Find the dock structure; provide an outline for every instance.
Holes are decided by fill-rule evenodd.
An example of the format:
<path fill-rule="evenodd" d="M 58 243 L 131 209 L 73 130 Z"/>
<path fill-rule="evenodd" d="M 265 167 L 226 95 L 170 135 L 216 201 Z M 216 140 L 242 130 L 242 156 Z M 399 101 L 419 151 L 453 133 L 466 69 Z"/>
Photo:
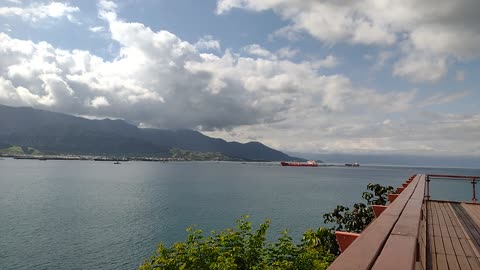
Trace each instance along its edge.
<path fill-rule="evenodd" d="M 342 269 L 397 269 L 401 270 L 408 269 L 423 270 L 443 269 L 447 270 L 460 269 L 480 269 L 480 204 L 477 203 L 475 186 L 480 177 L 474 176 L 428 175 L 413 175 L 395 193 L 388 196 L 390 204 L 386 206 L 372 206 L 376 217 L 360 234 L 341 232 L 335 232 L 342 252 L 328 269 L 333 270 Z M 470 180 L 473 196 L 471 202 L 459 202 L 431 200 L 430 191 L 430 182 L 436 179 Z"/>

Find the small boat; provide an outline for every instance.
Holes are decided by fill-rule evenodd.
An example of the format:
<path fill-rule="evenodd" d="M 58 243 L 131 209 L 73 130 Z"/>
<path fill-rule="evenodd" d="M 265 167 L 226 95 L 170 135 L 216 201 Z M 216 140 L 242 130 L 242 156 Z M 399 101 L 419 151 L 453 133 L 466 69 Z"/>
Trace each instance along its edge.
<path fill-rule="evenodd" d="M 115 164 L 121 164 L 121 163 L 117 161 L 115 162 L 113 163 Z"/>
<path fill-rule="evenodd" d="M 350 167 L 358 167 L 361 165 L 358 163 L 348 163 L 346 164 L 345 165 L 345 166 Z"/>
<path fill-rule="evenodd" d="M 282 161 L 281 164 L 283 166 L 288 166 L 305 167 L 315 167 L 319 166 L 316 161 L 312 160 L 310 160 L 306 162 L 295 162 L 297 161 L 291 162 L 286 162 Z"/>

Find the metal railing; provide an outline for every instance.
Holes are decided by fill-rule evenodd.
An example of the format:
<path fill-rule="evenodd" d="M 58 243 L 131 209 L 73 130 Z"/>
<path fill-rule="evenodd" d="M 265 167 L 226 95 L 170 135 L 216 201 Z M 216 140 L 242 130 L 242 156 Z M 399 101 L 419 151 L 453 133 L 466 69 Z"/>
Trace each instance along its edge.
<path fill-rule="evenodd" d="M 477 204 L 476 187 L 477 180 L 480 180 L 480 176 L 470 176 L 450 175 L 431 174 L 427 174 L 429 175 L 426 175 L 426 196 L 425 196 L 427 200 L 430 200 L 430 182 L 432 179 L 436 179 L 457 180 L 465 180 L 469 181 L 472 185 L 472 202 Z"/>

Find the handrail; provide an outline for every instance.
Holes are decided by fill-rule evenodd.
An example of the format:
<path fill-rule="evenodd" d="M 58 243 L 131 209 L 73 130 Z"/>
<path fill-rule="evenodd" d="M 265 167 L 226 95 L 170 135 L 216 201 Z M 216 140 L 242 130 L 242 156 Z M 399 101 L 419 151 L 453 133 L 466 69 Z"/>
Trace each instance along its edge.
<path fill-rule="evenodd" d="M 379 269 L 395 269 L 383 267 L 383 260 L 388 257 L 383 254 L 384 248 L 387 248 L 387 254 L 393 240 L 394 246 L 398 239 L 404 244 L 406 240 L 411 245 L 413 239 L 416 243 L 415 233 L 418 229 L 420 217 L 416 218 L 421 212 L 421 202 L 423 202 L 424 194 L 425 180 L 424 175 L 416 175 L 407 181 L 409 184 L 387 208 L 381 215 L 373 220 L 351 244 L 346 250 L 342 250 L 341 255 L 329 266 L 328 270 L 342 270 L 346 269 L 357 270 L 371 269 L 375 266 Z M 401 249 L 400 252 L 395 251 L 397 257 L 402 258 L 403 262 L 398 264 L 396 269 L 414 269 L 412 268 L 398 268 L 415 261 L 415 248 L 411 248 L 409 244 L 409 248 Z"/>
<path fill-rule="evenodd" d="M 480 179 L 480 176 L 471 176 L 455 175 L 451 175 L 433 174 L 427 174 L 427 177 L 442 178 L 466 179 Z"/>
<path fill-rule="evenodd" d="M 426 199 L 430 201 L 430 189 L 429 187 L 431 179 L 435 179 L 456 180 L 471 180 L 472 188 L 472 201 L 473 203 L 477 203 L 476 190 L 476 184 L 477 180 L 480 180 L 480 176 L 472 176 L 452 175 L 433 174 L 430 174 L 426 175 Z"/>

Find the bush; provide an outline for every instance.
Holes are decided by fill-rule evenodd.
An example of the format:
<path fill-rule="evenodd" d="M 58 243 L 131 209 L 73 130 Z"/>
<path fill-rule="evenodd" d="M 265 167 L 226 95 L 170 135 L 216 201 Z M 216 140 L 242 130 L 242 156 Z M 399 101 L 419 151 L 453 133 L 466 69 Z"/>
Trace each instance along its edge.
<path fill-rule="evenodd" d="M 363 192 L 362 197 L 367 203 L 357 203 L 353 205 L 353 209 L 352 211 L 347 207 L 341 205 L 337 205 L 333 212 L 324 214 L 323 218 L 325 223 L 334 223 L 337 225 L 331 228 L 332 231 L 343 231 L 359 233 L 374 219 L 374 213 L 370 206 L 371 205 L 385 205 L 387 201 L 387 194 L 393 192 L 393 187 L 389 186 L 385 187 L 378 184 L 369 183 L 366 189 L 373 192 Z"/>
<path fill-rule="evenodd" d="M 368 205 L 386 205 L 386 204 L 388 200 L 387 195 L 391 193 L 393 193 L 394 189 L 392 186 L 382 186 L 378 184 L 369 183 L 367 186 L 367 190 L 373 191 L 373 193 L 366 191 L 368 192 L 363 192 L 362 197 L 362 198 L 366 200 Z"/>
<path fill-rule="evenodd" d="M 280 270 L 295 269 L 301 270 L 320 269 L 326 269 L 330 263 L 334 260 L 335 256 L 329 252 L 328 244 L 336 243 L 329 230 L 320 228 L 316 231 L 310 230 L 304 233 L 300 244 L 293 243 L 292 239 L 285 230 L 276 243 L 266 244 L 266 234 L 270 224 L 268 220 L 258 226 L 254 232 L 247 215 L 237 221 L 237 229 L 226 229 L 219 233 L 213 232 L 205 238 L 202 231 L 194 227 L 187 228 L 189 234 L 186 241 L 175 243 L 171 248 L 167 248 L 163 244 L 159 244 L 155 255 L 141 265 L 139 270 L 164 269 L 202 269 L 254 269 L 263 270 L 276 269 Z"/>

